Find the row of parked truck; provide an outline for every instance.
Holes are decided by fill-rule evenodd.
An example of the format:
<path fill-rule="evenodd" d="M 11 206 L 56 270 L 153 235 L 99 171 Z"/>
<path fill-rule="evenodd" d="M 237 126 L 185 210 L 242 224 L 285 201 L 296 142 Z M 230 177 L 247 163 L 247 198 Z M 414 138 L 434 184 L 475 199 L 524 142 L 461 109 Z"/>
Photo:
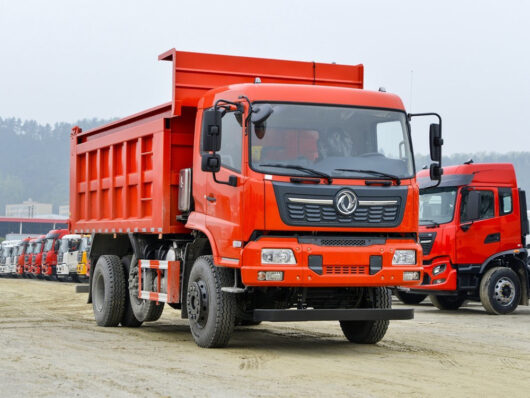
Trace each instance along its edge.
<path fill-rule="evenodd" d="M 172 63 L 172 101 L 89 131 L 75 127 L 71 133 L 70 202 L 70 234 L 91 234 L 89 298 L 97 325 L 133 327 L 159 319 L 165 304 L 180 311 L 180 316 L 189 320 L 191 335 L 200 347 L 219 347 L 227 345 L 235 325 L 268 322 L 337 320 L 346 338 L 353 343 L 375 343 L 384 337 L 390 320 L 413 318 L 413 309 L 391 309 L 390 288 L 399 287 L 398 294 L 408 300 L 428 293 L 441 309 L 457 308 L 466 300 L 481 300 L 489 312 L 499 314 L 512 312 L 518 304 L 528 304 L 529 284 L 525 236 L 528 232 L 525 193 L 517 188 L 514 171 L 505 165 L 469 165 L 442 169 L 442 119 L 437 113 L 408 114 L 399 96 L 382 91 L 363 91 L 363 66 L 287 61 L 183 52 L 170 50 L 158 58 Z M 412 147 L 411 120 L 419 116 L 433 119 L 429 132 L 431 166 L 417 177 Z M 56 232 L 44 244 L 58 254 L 62 245 L 53 243 L 62 235 Z M 47 254 L 44 275 L 71 268 L 51 265 Z"/>
<path fill-rule="evenodd" d="M 84 281 L 88 280 L 90 265 L 88 258 L 91 242 L 91 235 L 70 234 L 67 229 L 62 230 L 52 230 L 47 233 L 36 238 L 26 238 L 22 240 L 2 241 L 0 248 L 0 276 L 13 276 L 55 280 L 61 280 Z"/>

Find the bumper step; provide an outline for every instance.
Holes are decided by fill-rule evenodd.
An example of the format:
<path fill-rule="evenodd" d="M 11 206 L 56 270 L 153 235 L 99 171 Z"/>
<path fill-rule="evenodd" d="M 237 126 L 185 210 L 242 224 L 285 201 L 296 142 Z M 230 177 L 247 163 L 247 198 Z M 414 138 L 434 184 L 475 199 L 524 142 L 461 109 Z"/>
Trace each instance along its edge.
<path fill-rule="evenodd" d="M 313 321 L 328 321 L 341 320 L 345 321 L 398 320 L 406 320 L 414 318 L 414 309 L 379 309 L 363 308 L 361 309 L 306 309 L 302 310 L 290 309 L 255 309 L 253 315 L 255 321 L 286 322 Z"/>

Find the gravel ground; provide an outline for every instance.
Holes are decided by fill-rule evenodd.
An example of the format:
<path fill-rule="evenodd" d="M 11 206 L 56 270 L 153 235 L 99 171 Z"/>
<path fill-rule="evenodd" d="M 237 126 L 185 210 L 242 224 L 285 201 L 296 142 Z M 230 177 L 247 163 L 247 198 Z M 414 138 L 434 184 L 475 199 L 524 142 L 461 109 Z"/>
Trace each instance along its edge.
<path fill-rule="evenodd" d="M 388 397 L 530 397 L 530 309 L 522 306 L 510 316 L 489 316 L 478 303 L 470 303 L 457 312 L 441 312 L 427 303 L 416 307 L 415 319 L 411 321 L 393 321 L 385 338 L 377 345 L 366 346 L 349 344 L 344 338 L 337 322 L 265 323 L 259 326 L 237 328 L 227 349 L 201 349 L 196 346 L 189 332 L 187 321 L 179 319 L 179 312 L 168 307 L 160 320 L 137 329 L 96 327 L 91 306 L 86 304 L 86 294 L 74 294 L 74 284 L 0 278 L 0 397 L 19 396 L 156 397 L 251 396 L 266 397 L 291 396 Z"/>

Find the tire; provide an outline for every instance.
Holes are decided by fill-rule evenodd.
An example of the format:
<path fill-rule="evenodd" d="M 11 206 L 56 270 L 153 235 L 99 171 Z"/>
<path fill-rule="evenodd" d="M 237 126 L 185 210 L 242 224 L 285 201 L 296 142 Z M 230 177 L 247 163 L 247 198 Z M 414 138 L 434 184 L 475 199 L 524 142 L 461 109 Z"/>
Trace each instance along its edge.
<path fill-rule="evenodd" d="M 124 311 L 123 316 L 120 322 L 121 325 L 125 327 L 137 327 L 141 326 L 143 322 L 138 320 L 135 316 L 133 310 L 131 306 L 131 302 L 129 294 L 128 286 L 128 282 L 126 282 L 125 291 L 126 291 L 125 298 Z M 132 256 L 126 256 L 121 259 L 122 267 L 123 265 L 124 275 L 129 275 L 130 271 L 130 267 Z"/>
<path fill-rule="evenodd" d="M 186 303 L 192 336 L 198 346 L 208 348 L 223 347 L 227 345 L 234 328 L 236 313 L 236 300 L 233 294 L 222 292 L 221 287 L 233 285 L 233 270 L 214 266 L 212 256 L 200 256 L 194 263 L 190 273 L 186 298 Z"/>
<path fill-rule="evenodd" d="M 93 305 L 93 309 L 96 322 L 99 326 L 109 327 L 113 327 L 118 325 L 123 317 L 126 291 L 125 290 L 125 279 L 123 269 L 119 257 L 112 255 L 101 255 L 98 260 L 94 275 L 92 290 Z"/>
<path fill-rule="evenodd" d="M 342 330 L 345 336 L 350 342 L 360 344 L 374 344 L 380 341 L 385 335 L 389 325 L 389 320 L 379 320 L 377 321 L 339 321 Z M 381 287 L 380 287 L 366 289 L 361 308 L 372 308 L 391 309 L 391 293 L 389 289 Z"/>
<path fill-rule="evenodd" d="M 521 298 L 521 282 L 518 276 L 512 269 L 505 267 L 496 267 L 487 271 L 481 279 L 480 288 L 480 298 L 483 306 L 489 314 L 500 315 L 511 313 L 517 308 Z"/>
<path fill-rule="evenodd" d="M 463 304 L 466 300 L 466 297 L 456 296 L 433 295 L 429 295 L 429 298 L 435 307 L 441 310 L 447 310 L 451 311 L 458 310 Z"/>
<path fill-rule="evenodd" d="M 416 305 L 422 302 L 427 296 L 427 294 L 423 294 L 411 293 L 405 292 L 398 289 L 394 289 L 394 293 L 397 298 L 403 303 L 409 305 Z"/>
<path fill-rule="evenodd" d="M 128 291 L 129 301 L 134 315 L 137 320 L 141 322 L 157 321 L 161 316 L 164 308 L 164 303 L 158 303 L 148 300 L 143 300 L 138 298 L 138 288 L 139 284 L 138 273 L 138 262 L 135 255 L 132 255 L 130 262 L 130 268 L 128 276 Z"/>

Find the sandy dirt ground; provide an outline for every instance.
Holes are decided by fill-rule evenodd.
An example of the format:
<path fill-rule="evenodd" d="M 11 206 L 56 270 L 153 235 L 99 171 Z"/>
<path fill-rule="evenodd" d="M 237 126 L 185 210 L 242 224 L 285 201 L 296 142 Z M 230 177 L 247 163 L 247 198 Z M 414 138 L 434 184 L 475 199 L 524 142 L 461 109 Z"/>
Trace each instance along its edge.
<path fill-rule="evenodd" d="M 417 306 L 414 321 L 393 321 L 386 336 L 379 344 L 367 346 L 350 344 L 344 338 L 337 322 L 283 323 L 237 328 L 227 349 L 202 349 L 196 346 L 189 332 L 187 321 L 181 319 L 178 311 L 166 308 L 161 319 L 137 329 L 96 327 L 91 306 L 86 304 L 86 294 L 75 294 L 73 284 L 28 280 L 0 279 L 0 397 L 20 396 L 161 397 L 247 396 L 266 397 L 289 396 L 388 397 L 530 397 L 530 308 L 521 307 L 511 316 L 490 316 L 475 302 L 454 313 L 439 311 L 428 303 Z"/>

